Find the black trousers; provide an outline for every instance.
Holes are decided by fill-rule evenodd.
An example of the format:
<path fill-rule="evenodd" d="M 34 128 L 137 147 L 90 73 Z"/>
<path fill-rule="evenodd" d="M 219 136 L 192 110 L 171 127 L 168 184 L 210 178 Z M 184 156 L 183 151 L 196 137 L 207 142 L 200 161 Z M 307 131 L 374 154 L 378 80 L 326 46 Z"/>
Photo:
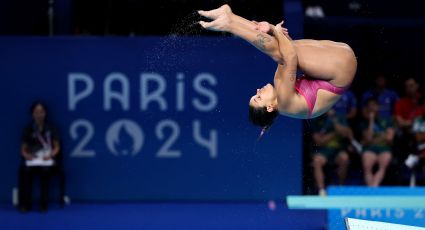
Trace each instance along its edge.
<path fill-rule="evenodd" d="M 19 208 L 31 209 L 32 203 L 32 192 L 33 182 L 37 175 L 40 179 L 40 208 L 47 208 L 48 204 L 49 190 L 49 184 L 51 167 L 28 167 L 25 165 L 21 165 L 19 172 Z"/>

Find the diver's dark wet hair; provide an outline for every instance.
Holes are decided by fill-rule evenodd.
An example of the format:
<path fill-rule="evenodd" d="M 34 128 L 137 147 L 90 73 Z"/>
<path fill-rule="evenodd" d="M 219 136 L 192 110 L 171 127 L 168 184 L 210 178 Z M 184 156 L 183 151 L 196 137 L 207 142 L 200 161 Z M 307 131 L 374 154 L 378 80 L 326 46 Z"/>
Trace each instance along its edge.
<path fill-rule="evenodd" d="M 263 127 L 259 138 L 261 138 L 264 133 L 269 129 L 275 120 L 278 115 L 278 111 L 277 110 L 271 111 L 273 112 L 268 112 L 266 107 L 263 107 L 257 108 L 253 106 L 249 106 L 249 119 L 254 125 Z"/>

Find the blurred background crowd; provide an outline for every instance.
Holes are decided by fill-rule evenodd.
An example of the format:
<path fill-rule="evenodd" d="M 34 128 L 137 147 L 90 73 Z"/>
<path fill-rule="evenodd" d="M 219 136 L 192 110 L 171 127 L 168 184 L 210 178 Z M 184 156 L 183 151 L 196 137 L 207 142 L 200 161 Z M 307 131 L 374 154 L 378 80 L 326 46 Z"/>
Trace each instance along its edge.
<path fill-rule="evenodd" d="M 326 195 L 325 185 L 326 181 L 341 185 L 347 184 L 356 185 L 364 185 L 375 187 L 382 185 L 406 185 L 415 186 L 419 183 L 423 184 L 425 173 L 424 163 L 425 157 L 424 145 L 425 141 L 425 105 L 418 82 L 414 77 L 405 78 L 404 83 L 404 90 L 399 92 L 387 87 L 387 79 L 384 74 L 379 74 L 374 77 L 374 86 L 362 93 L 347 91 L 327 114 L 307 122 L 305 127 L 307 135 L 305 139 L 305 159 L 310 159 L 310 164 L 305 167 L 311 170 L 311 176 L 321 195 Z M 307 189 L 312 188 L 307 184 Z"/>

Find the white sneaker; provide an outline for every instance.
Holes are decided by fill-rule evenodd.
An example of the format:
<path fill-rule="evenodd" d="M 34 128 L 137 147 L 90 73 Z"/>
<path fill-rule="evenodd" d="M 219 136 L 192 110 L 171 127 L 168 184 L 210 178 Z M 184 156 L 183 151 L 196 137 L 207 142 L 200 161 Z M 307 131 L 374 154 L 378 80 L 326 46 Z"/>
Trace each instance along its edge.
<path fill-rule="evenodd" d="M 319 196 L 327 196 L 327 193 L 325 189 L 320 189 L 319 192 Z"/>
<path fill-rule="evenodd" d="M 419 159 L 420 158 L 416 155 L 412 154 L 411 153 L 405 161 L 405 165 L 410 168 L 412 168 L 418 163 Z"/>

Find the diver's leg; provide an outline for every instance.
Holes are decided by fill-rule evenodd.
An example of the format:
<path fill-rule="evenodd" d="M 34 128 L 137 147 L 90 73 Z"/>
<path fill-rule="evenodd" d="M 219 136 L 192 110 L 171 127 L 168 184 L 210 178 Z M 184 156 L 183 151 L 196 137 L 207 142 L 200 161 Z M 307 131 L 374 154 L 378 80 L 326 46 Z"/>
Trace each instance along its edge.
<path fill-rule="evenodd" d="M 343 43 L 328 41 L 322 41 L 306 39 L 292 41 L 297 52 L 298 60 L 298 67 L 306 74 L 311 77 L 331 81 L 336 86 L 344 87 L 350 84 L 356 72 L 357 66 L 357 61 L 353 51 L 349 46 Z"/>
<path fill-rule="evenodd" d="M 277 41 L 274 37 L 267 33 L 265 33 L 255 29 L 255 23 L 237 15 L 233 13 L 228 5 L 224 5 L 219 8 L 213 10 L 207 11 L 199 11 L 199 14 L 214 21 L 208 22 L 200 21 L 201 26 L 208 30 L 228 32 L 245 40 L 253 45 L 258 49 L 269 56 L 276 61 L 278 61 L 282 58 L 279 50 L 279 46 Z"/>

